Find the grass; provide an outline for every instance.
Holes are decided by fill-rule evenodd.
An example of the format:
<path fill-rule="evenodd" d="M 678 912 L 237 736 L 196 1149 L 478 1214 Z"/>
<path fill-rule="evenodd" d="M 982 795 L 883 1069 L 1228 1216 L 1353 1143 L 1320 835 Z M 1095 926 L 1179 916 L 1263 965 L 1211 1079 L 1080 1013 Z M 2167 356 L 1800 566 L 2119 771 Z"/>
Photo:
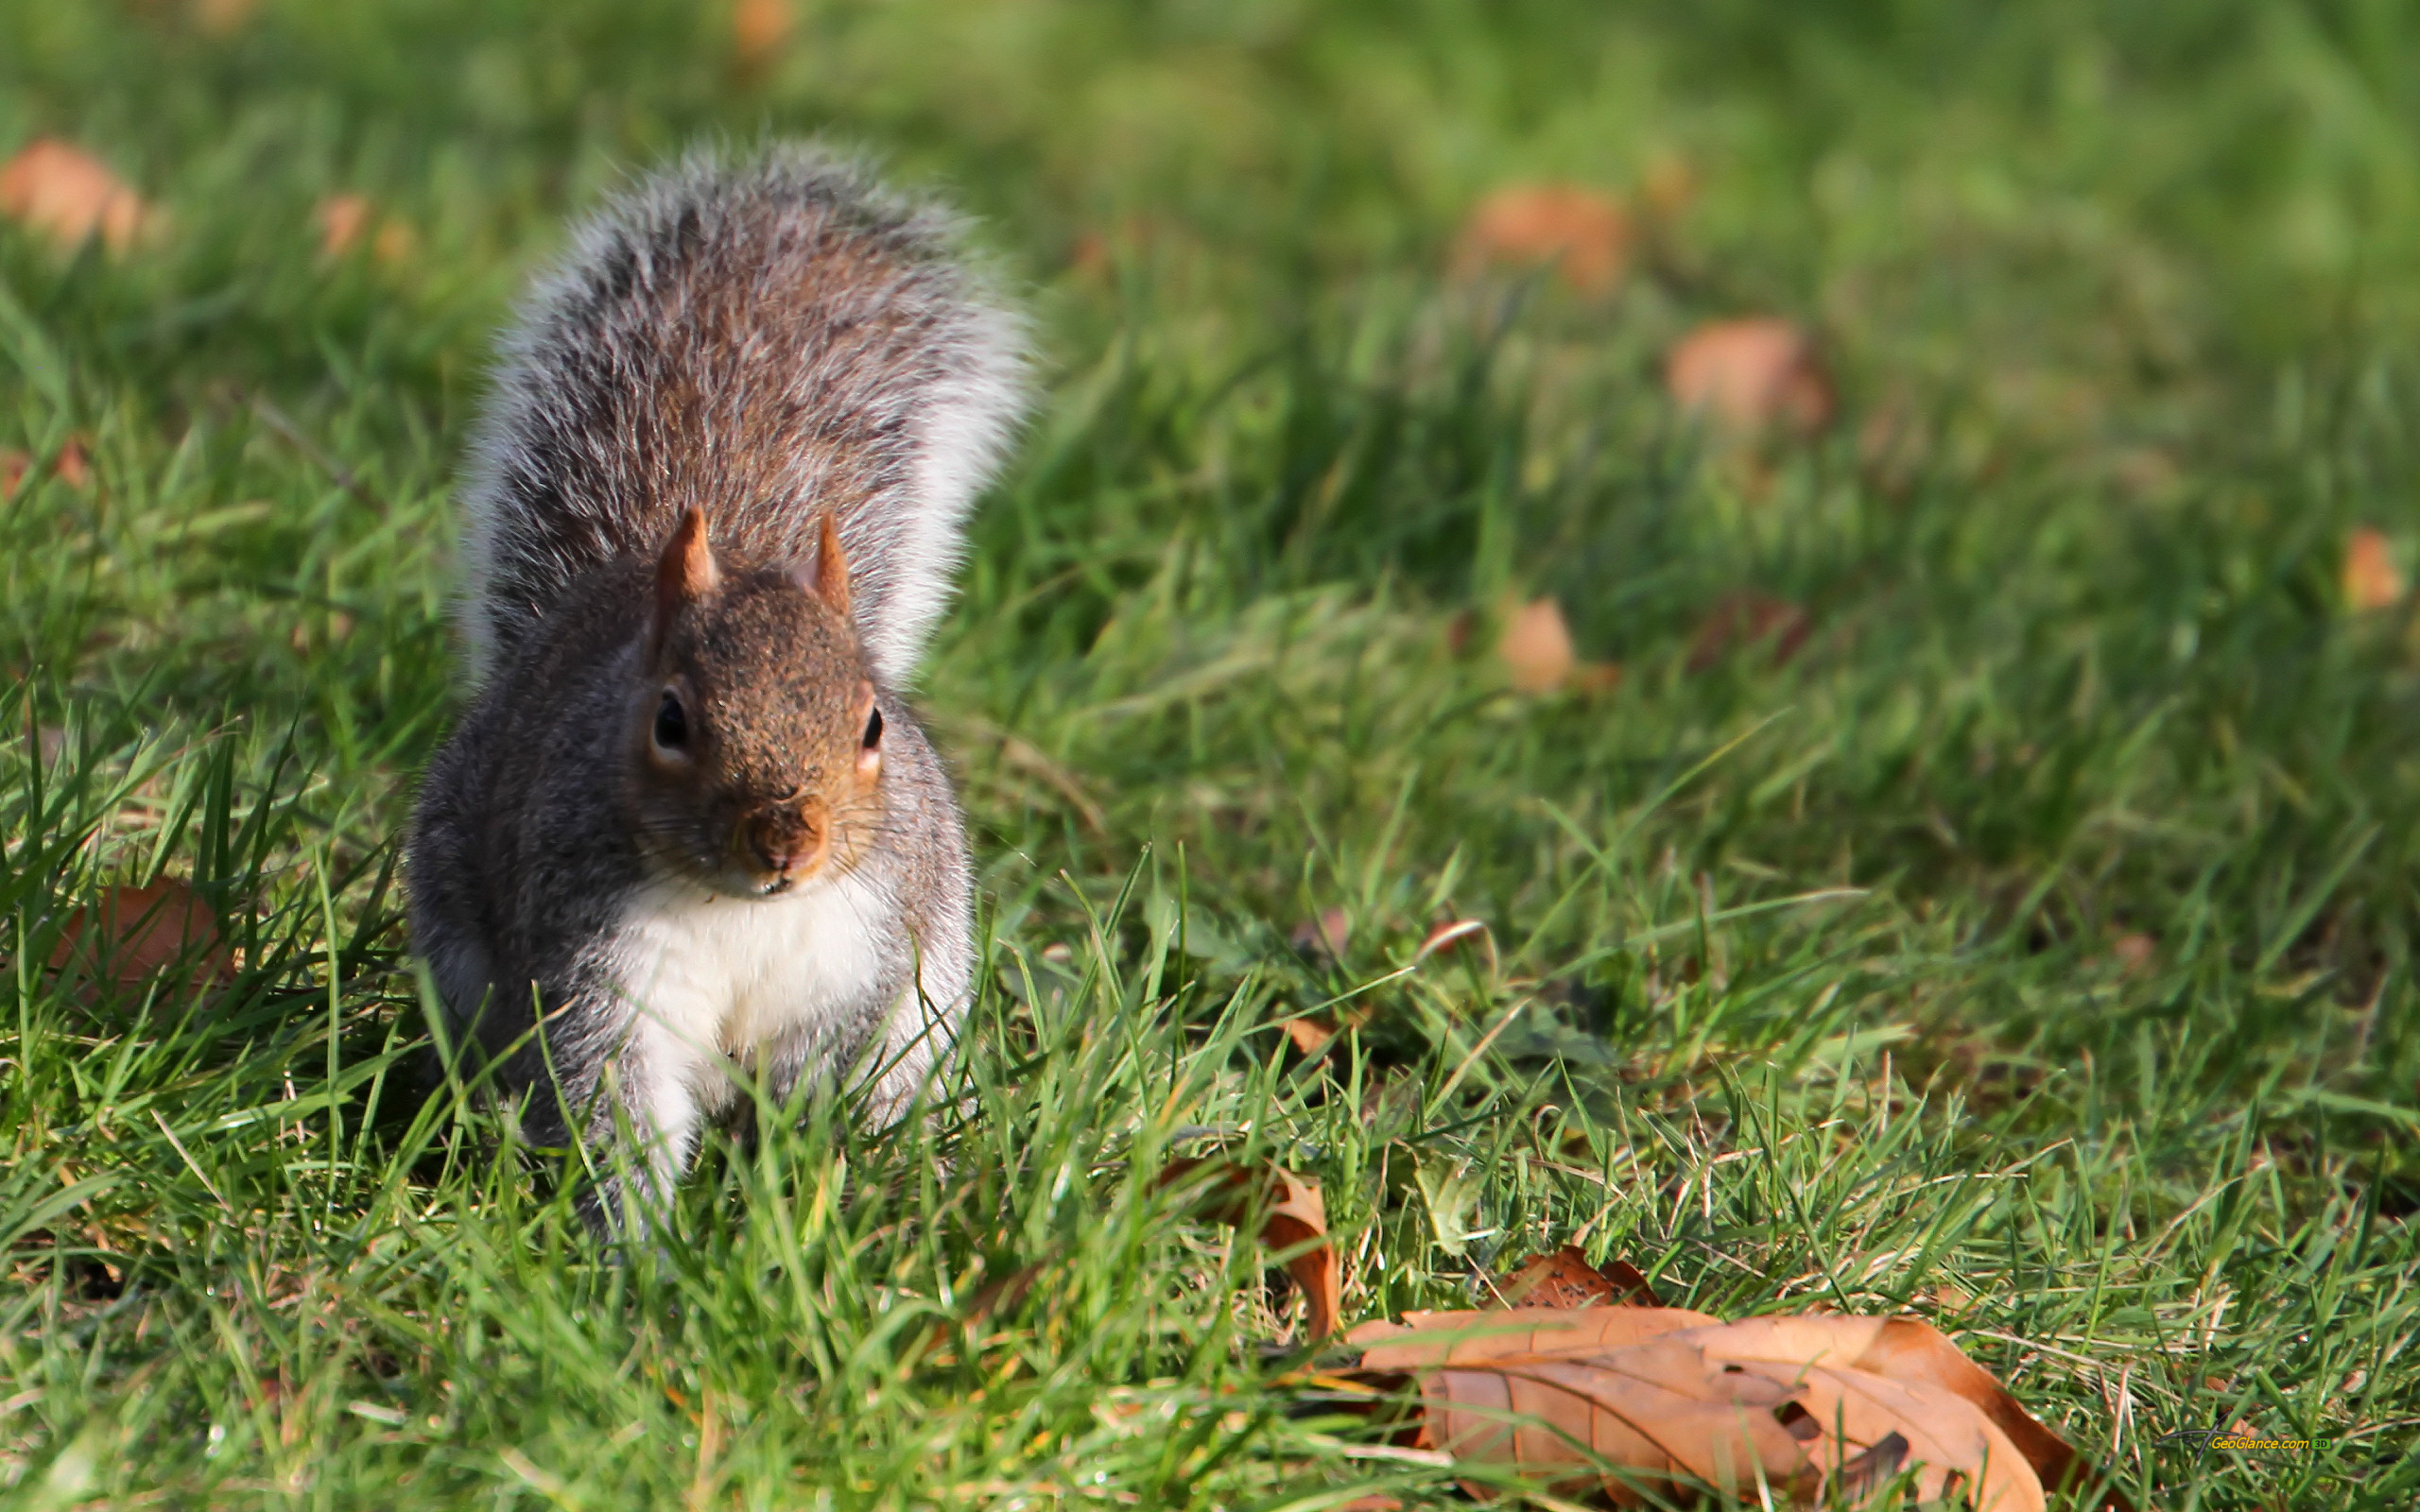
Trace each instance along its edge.
<path fill-rule="evenodd" d="M 2344 607 L 2338 563 L 2358 525 L 2417 550 L 2420 27 L 2390 5 L 1485 4 L 804 4 L 778 58 L 742 67 L 722 8 L 659 0 L 243 6 L 0 2 L 0 152 L 42 133 L 82 142 L 167 210 L 166 231 L 121 258 L 0 228 L 0 442 L 38 463 L 0 513 L 0 1500 L 16 1506 L 1336 1506 L 1372 1490 L 1449 1505 L 1442 1470 L 1349 1455 L 1350 1426 L 1296 1410 L 1290 1305 L 1253 1244 L 1185 1217 L 1156 1172 L 1220 1136 L 1323 1184 L 1357 1319 L 1466 1298 L 1478 1269 L 1566 1238 L 1641 1265 L 1670 1298 L 1723 1314 L 1829 1305 L 1930 1314 L 2147 1504 L 2408 1507 L 2420 1493 L 2419 1017 L 2414 1014 L 2420 620 Z M 665 1255 L 606 1264 L 542 1175 L 454 1099 L 405 1091 L 422 1024 L 391 869 L 412 778 L 450 716 L 449 484 L 491 332 L 518 283 L 621 165 L 761 129 L 842 132 L 962 201 L 1037 314 L 1051 391 L 1016 467 L 983 508 L 964 591 L 922 689 L 977 824 L 993 961 L 955 1075 L 964 1116 L 873 1138 L 823 1105 L 752 1148 L 710 1152 Z M 1695 320 L 1752 310 L 1808 320 L 1836 368 L 1842 420 L 1752 463 L 1706 447 L 1660 395 L 1659 353 Z M 1695 180 L 1616 295 L 1442 279 L 1457 219 L 1492 184 L 1545 176 L 1626 193 Z M 45 969 L 70 913 L 107 885 L 163 875 L 198 887 L 243 952 L 233 987 L 84 994 Z M 1501 605 L 1546 593 L 1622 683 L 1603 694 L 1515 695 L 1487 653 Z M 1701 644 L 1709 613 L 1742 591 L 1805 606 L 1806 647 Z M 320 254 L 314 203 L 362 192 L 410 233 L 402 256 Z M 1276 1026 L 1351 993 L 1367 1022 L 1306 1061 Z M 2204 1453 L 2161 1434 L 2241 1420 L 2308 1451 Z M 1484 919 L 1494 943 L 1404 968 L 1439 917 Z M 969 1325 L 971 1298 L 1029 1265 L 1036 1283 Z M 1335 956 L 1294 940 L 1325 909 L 1352 922 Z M 44 464 L 75 437 L 91 462 L 80 487 Z"/>

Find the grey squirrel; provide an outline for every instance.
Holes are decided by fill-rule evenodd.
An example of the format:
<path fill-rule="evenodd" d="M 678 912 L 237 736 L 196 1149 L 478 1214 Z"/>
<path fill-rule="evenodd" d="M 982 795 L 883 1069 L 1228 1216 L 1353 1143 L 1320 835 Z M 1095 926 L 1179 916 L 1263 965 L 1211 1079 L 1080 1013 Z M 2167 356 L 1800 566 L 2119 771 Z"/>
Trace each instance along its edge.
<path fill-rule="evenodd" d="M 738 1104 L 748 1075 L 785 1097 L 796 1084 L 873 1062 L 871 1115 L 895 1119 L 955 1035 L 976 958 L 965 827 L 944 769 L 901 696 L 952 586 L 966 511 L 999 460 L 1027 401 L 1021 327 L 958 256 L 952 219 L 880 188 L 862 166 L 812 146 L 776 146 L 737 162 L 705 154 L 644 180 L 583 227 L 562 265 L 536 284 L 507 341 L 468 472 L 461 614 L 475 696 L 425 773 L 406 855 L 411 925 L 455 1043 L 482 1047 L 537 1143 L 582 1146 L 601 1178 L 582 1200 L 593 1222 L 616 1228 L 631 1192 L 610 1173 L 629 1169 L 659 1204 L 693 1157 L 702 1123 Z"/>

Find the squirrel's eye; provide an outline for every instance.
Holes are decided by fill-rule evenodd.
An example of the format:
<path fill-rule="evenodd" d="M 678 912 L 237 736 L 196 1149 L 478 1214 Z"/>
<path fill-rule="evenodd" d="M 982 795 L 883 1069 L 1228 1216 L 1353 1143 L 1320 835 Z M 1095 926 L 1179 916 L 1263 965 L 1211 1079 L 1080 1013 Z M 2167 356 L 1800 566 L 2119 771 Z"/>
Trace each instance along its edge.
<path fill-rule="evenodd" d="M 683 747 L 688 738 L 688 728 L 685 712 L 678 696 L 668 689 L 663 694 L 653 724 L 653 741 L 659 748 L 670 750 Z"/>
<path fill-rule="evenodd" d="M 867 724 L 861 741 L 861 748 L 868 751 L 879 748 L 883 730 L 883 721 L 881 713 L 878 707 L 870 711 Z"/>

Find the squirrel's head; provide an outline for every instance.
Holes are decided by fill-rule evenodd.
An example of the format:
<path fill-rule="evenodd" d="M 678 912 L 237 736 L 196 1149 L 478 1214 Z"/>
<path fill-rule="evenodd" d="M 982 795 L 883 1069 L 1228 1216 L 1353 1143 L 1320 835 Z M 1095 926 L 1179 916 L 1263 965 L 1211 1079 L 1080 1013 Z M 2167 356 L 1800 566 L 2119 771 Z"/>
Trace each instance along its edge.
<path fill-rule="evenodd" d="M 631 723 L 641 831 L 653 856 L 719 892 L 741 896 L 775 896 L 819 876 L 845 873 L 861 857 L 880 824 L 884 718 L 850 612 L 847 563 L 831 517 L 825 517 L 816 561 L 799 569 L 732 570 L 716 561 L 702 514 L 693 508 L 679 524 L 659 556 Z"/>

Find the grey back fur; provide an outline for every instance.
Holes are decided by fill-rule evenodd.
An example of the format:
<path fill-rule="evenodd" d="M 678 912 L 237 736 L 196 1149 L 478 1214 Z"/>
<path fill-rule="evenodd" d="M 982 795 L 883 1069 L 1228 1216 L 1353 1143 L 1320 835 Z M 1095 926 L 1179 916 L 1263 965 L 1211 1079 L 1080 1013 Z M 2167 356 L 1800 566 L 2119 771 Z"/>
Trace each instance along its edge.
<path fill-rule="evenodd" d="M 508 338 L 468 477 L 463 625 L 477 681 L 510 660 L 569 584 L 595 566 L 653 551 L 687 507 L 705 508 L 717 548 L 764 563 L 811 560 L 821 508 L 834 506 L 851 566 L 856 620 L 875 673 L 892 688 L 907 685 L 955 578 L 965 513 L 999 461 L 1026 405 L 1023 331 L 957 256 L 958 225 L 945 214 L 881 188 L 860 163 L 814 146 L 780 146 L 737 164 L 706 153 L 648 180 L 587 222 L 562 266 L 539 283 Z"/>

